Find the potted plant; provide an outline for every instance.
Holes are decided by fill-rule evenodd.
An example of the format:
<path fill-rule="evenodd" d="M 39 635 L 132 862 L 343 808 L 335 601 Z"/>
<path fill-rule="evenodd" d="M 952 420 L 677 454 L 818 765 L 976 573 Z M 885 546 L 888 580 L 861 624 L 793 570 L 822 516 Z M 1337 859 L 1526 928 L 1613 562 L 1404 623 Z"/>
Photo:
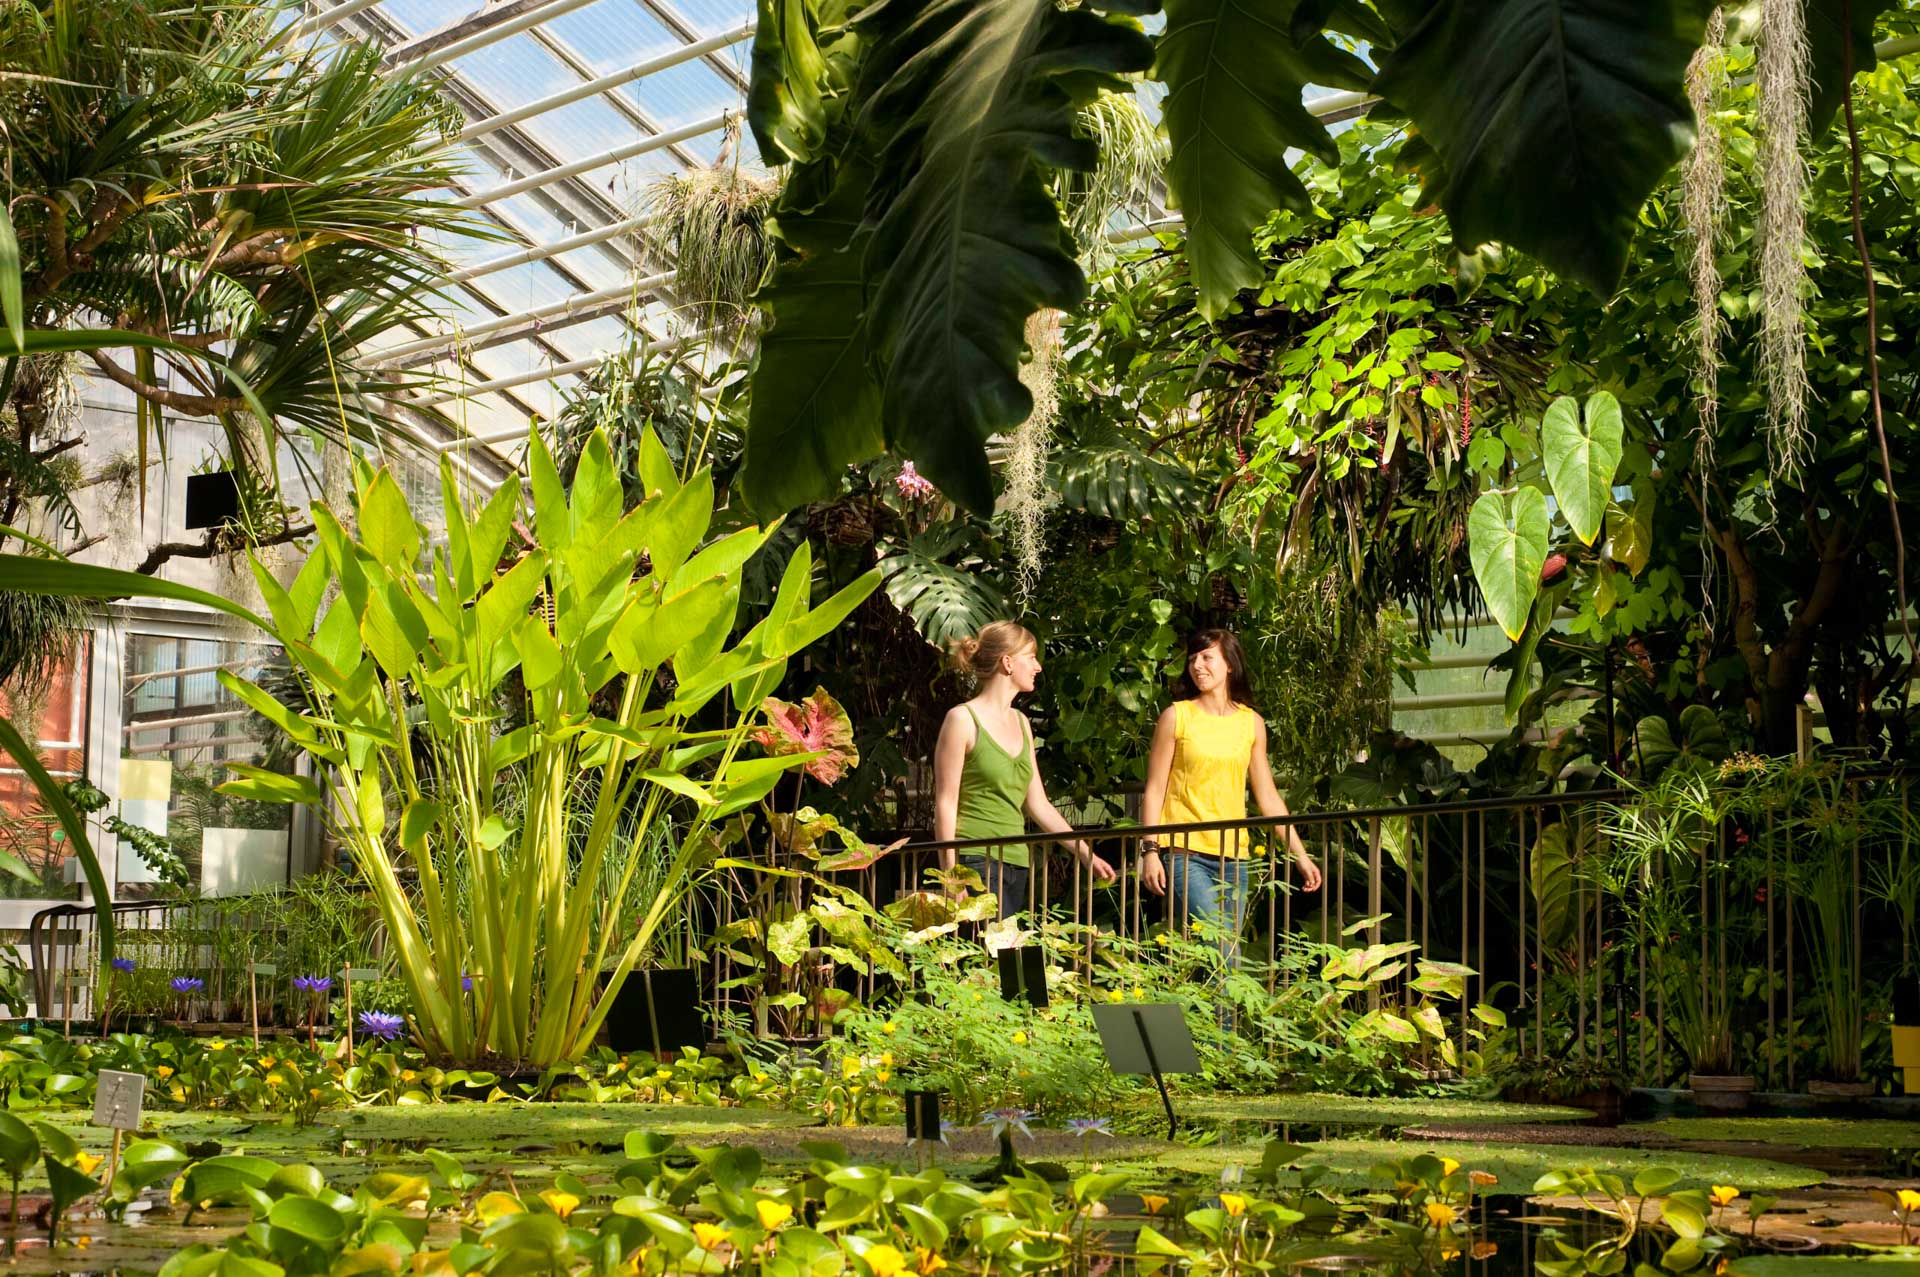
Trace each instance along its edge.
<path fill-rule="evenodd" d="M 1687 1086 L 1699 1106 L 1719 1112 L 1746 1109 L 1756 1079 L 1735 1061 L 1733 991 L 1725 943 L 1726 919 L 1718 914 L 1726 892 L 1714 889 L 1731 870 L 1731 860 L 1722 845 L 1722 827 L 1733 806 L 1726 780 L 1710 763 L 1673 764 L 1628 802 L 1606 809 L 1607 848 L 1591 857 L 1586 875 L 1619 901 L 1648 959 L 1648 970 L 1664 1003 L 1669 1033 L 1688 1062 Z"/>
<path fill-rule="evenodd" d="M 1901 964 L 1892 986 L 1893 1022 L 1891 1031 L 1893 1063 L 1901 1071 L 1904 1088 L 1908 1094 L 1920 1094 L 1920 969 L 1915 962 L 1915 939 L 1920 930 L 1920 856 L 1913 851 L 1916 817 L 1901 804 L 1893 812 L 1900 825 L 1898 852 L 1884 858 L 1876 858 L 1867 866 L 1866 890 L 1870 897 L 1891 909 L 1899 926 L 1901 938 Z"/>
<path fill-rule="evenodd" d="M 1784 774 L 1787 785 L 1786 823 L 1791 836 L 1787 875 L 1803 919 L 1827 1050 L 1827 1062 L 1821 1074 L 1807 1080 L 1808 1093 L 1825 1100 L 1848 1100 L 1872 1095 L 1874 1084 L 1862 1076 L 1864 986 L 1859 947 L 1862 848 L 1899 833 L 1900 810 L 1873 781 L 1849 776 L 1843 764 L 1795 768 Z"/>
<path fill-rule="evenodd" d="M 1625 1090 L 1619 1072 L 1602 1060 L 1556 1054 L 1540 1055 L 1524 1054 L 1515 1057 L 1498 1071 L 1502 1098 L 1513 1103 L 1565 1105 L 1594 1112 L 1596 1125 L 1617 1126 L 1624 1115 Z"/>

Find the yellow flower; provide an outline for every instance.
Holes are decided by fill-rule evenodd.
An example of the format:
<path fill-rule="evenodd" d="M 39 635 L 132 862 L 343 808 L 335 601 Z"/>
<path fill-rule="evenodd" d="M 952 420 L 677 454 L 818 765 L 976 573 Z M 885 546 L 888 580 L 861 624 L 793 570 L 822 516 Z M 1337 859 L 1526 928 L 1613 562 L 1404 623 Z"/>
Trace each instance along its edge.
<path fill-rule="evenodd" d="M 1141 1200 L 1144 1210 L 1150 1215 L 1157 1214 L 1168 1205 L 1170 1200 L 1167 1196 L 1152 1194 L 1142 1194 Z"/>
<path fill-rule="evenodd" d="M 175 1071 L 171 1066 L 164 1065 L 156 1066 L 155 1073 L 156 1078 L 163 1080 L 173 1075 Z"/>
<path fill-rule="evenodd" d="M 1230 1217 L 1238 1217 L 1244 1214 L 1247 1206 L 1247 1199 L 1243 1195 L 1231 1193 L 1222 1193 L 1218 1196 L 1222 1206 Z"/>
<path fill-rule="evenodd" d="M 207 1050 L 218 1052 L 226 1050 L 226 1042 L 216 1039 L 207 1043 Z"/>
<path fill-rule="evenodd" d="M 1479 1170 L 1469 1172 L 1469 1182 L 1475 1186 L 1486 1187 L 1498 1184 L 1497 1176 L 1491 1173 Z"/>
<path fill-rule="evenodd" d="M 623 1060 L 614 1062 L 609 1068 L 609 1074 L 625 1071 L 628 1066 L 627 1062 Z"/>
<path fill-rule="evenodd" d="M 1108 1000 L 1112 1003 L 1120 1003 L 1125 1001 L 1125 994 L 1123 990 L 1119 989 L 1113 989 L 1108 992 Z"/>
<path fill-rule="evenodd" d="M 1426 1204 L 1425 1209 L 1430 1225 L 1436 1229 L 1449 1227 L 1454 1221 L 1457 1214 L 1452 1206 L 1439 1202 L 1430 1201 Z"/>
<path fill-rule="evenodd" d="M 76 1154 L 75 1161 L 81 1171 L 90 1176 L 103 1159 L 99 1156 L 81 1151 Z"/>
<path fill-rule="evenodd" d="M 268 1073 L 265 1079 L 266 1083 L 271 1087 L 278 1087 L 284 1085 L 285 1079 L 279 1072 Z"/>
<path fill-rule="evenodd" d="M 1734 1201 L 1740 1195 L 1740 1191 L 1737 1187 L 1728 1185 L 1713 1185 L 1710 1190 L 1710 1198 L 1716 1206 L 1725 1206 Z"/>
<path fill-rule="evenodd" d="M 861 1064 L 858 1058 L 854 1056 L 843 1057 L 842 1066 L 843 1079 L 850 1080 L 858 1076 L 861 1070 Z"/>
<path fill-rule="evenodd" d="M 1135 1001 L 1144 1000 L 1146 992 L 1143 986 L 1135 986 L 1132 992 Z"/>
<path fill-rule="evenodd" d="M 793 1216 L 793 1208 L 784 1202 L 763 1198 L 756 1202 L 755 1209 L 761 1226 L 768 1231 L 776 1230 Z"/>
<path fill-rule="evenodd" d="M 412 1070 L 402 1070 L 400 1074 L 400 1080 L 404 1082 L 411 1082 L 417 1079 L 417 1073 Z"/>
<path fill-rule="evenodd" d="M 894 1063 L 894 1059 L 890 1052 L 885 1052 L 880 1055 L 879 1060 L 880 1065 L 884 1068 L 892 1068 Z"/>
<path fill-rule="evenodd" d="M 311 1087 L 309 1090 L 309 1096 L 316 1099 L 321 1097 L 323 1093 L 320 1087 Z"/>
<path fill-rule="evenodd" d="M 697 1242 L 702 1248 L 710 1251 L 715 1250 L 729 1240 L 730 1234 L 727 1229 L 705 1222 L 697 1222 L 692 1226 Z"/>
<path fill-rule="evenodd" d="M 896 1277 L 906 1266 L 905 1255 L 890 1245 L 882 1243 L 868 1248 L 862 1257 L 875 1277 Z"/>
<path fill-rule="evenodd" d="M 918 1261 L 916 1267 L 920 1277 L 930 1277 L 934 1273 L 948 1266 L 944 1259 L 938 1252 L 923 1248 L 917 1248 L 916 1253 Z"/>
<path fill-rule="evenodd" d="M 1449 1157 L 1442 1157 L 1441 1162 L 1443 1170 L 1443 1176 L 1451 1176 L 1460 1169 L 1461 1163 L 1454 1159 Z"/>
<path fill-rule="evenodd" d="M 562 1221 L 568 1219 L 581 1203 L 577 1196 L 558 1189 L 546 1189 L 538 1195 Z"/>
<path fill-rule="evenodd" d="M 1920 1191 L 1909 1189 L 1901 1189 L 1897 1195 L 1900 1209 L 1905 1212 L 1912 1212 L 1920 1209 Z"/>
<path fill-rule="evenodd" d="M 179 1085 L 175 1085 L 169 1090 L 170 1098 L 175 1102 L 184 1102 L 186 1097 L 183 1087 Z"/>
<path fill-rule="evenodd" d="M 882 1024 L 882 1032 L 887 1035 L 893 1035 L 896 1031 L 896 1023 L 892 1020 L 888 1020 Z"/>
<path fill-rule="evenodd" d="M 1027 1044 L 1028 1040 L 1027 1035 L 1022 1031 L 1017 1031 L 1011 1035 L 1011 1043 L 1017 1046 L 1023 1046 Z"/>
<path fill-rule="evenodd" d="M 875 1073 L 875 1081 L 876 1085 L 885 1085 L 891 1077 L 891 1073 L 885 1069 L 881 1069 Z"/>
<path fill-rule="evenodd" d="M 264 1069 L 270 1069 L 274 1067 L 277 1062 L 276 1057 L 270 1055 L 259 1058 L 259 1066 Z"/>

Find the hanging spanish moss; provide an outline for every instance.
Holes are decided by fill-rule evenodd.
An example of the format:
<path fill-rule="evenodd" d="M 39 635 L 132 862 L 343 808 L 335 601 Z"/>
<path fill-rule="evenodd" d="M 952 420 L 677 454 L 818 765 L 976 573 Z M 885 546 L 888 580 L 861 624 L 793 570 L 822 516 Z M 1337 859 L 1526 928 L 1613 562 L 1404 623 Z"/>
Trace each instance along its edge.
<path fill-rule="evenodd" d="M 1019 376 L 1033 398 L 1033 410 L 1014 432 L 1007 463 L 1003 505 L 1015 554 L 1016 590 L 1023 608 L 1030 598 L 1043 568 L 1045 519 L 1047 511 L 1056 499 L 1047 479 L 1051 434 L 1058 407 L 1056 374 L 1061 340 L 1061 313 L 1045 309 L 1027 318 L 1026 340 L 1030 356 Z"/>
<path fill-rule="evenodd" d="M 1690 270 L 1695 306 L 1696 405 L 1697 411 L 1696 462 L 1704 471 L 1712 465 L 1712 441 L 1717 431 L 1719 344 L 1725 327 L 1719 304 L 1721 281 L 1716 252 L 1722 237 L 1727 204 L 1725 188 L 1725 146 L 1716 114 L 1727 86 L 1724 13 L 1717 7 L 1710 18 L 1705 41 L 1688 66 L 1686 85 L 1696 122 L 1696 143 L 1684 167 L 1682 211 L 1693 245 Z"/>
<path fill-rule="evenodd" d="M 1810 55 L 1802 0 L 1763 0 L 1756 78 L 1760 138 L 1759 213 L 1761 308 L 1759 363 L 1767 394 L 1767 440 L 1772 471 L 1778 479 L 1794 477 L 1809 454 L 1804 303 L 1808 279 L 1801 254 L 1805 233 L 1806 164 L 1801 150 L 1808 124 Z"/>
<path fill-rule="evenodd" d="M 774 181 L 741 171 L 735 164 L 664 175 L 651 183 L 645 200 L 649 210 L 658 218 L 656 236 L 667 245 L 676 271 L 672 294 L 681 299 L 701 326 L 737 335 L 754 321 L 755 310 L 748 302 L 772 268 L 773 250 L 766 223 L 779 187 Z"/>
<path fill-rule="evenodd" d="M 1107 236 L 1113 218 L 1128 208 L 1146 205 L 1167 158 L 1166 139 L 1134 94 L 1102 93 L 1078 112 L 1078 132 L 1094 141 L 1100 150 L 1098 164 L 1092 172 L 1062 171 L 1055 190 L 1065 210 L 1070 230 L 1082 256 L 1097 260 L 1108 250 Z"/>

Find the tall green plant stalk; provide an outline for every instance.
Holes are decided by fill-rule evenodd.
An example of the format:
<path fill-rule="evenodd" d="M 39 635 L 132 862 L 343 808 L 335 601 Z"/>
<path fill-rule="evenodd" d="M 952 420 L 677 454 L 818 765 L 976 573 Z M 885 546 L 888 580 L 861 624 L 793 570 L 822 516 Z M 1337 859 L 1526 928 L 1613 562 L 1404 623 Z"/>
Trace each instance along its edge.
<path fill-rule="evenodd" d="M 517 477 L 470 513 L 442 463 L 447 544 L 422 559 L 429 537 L 389 471 L 358 468 L 354 536 L 323 505 L 313 508 L 319 544 L 289 589 L 254 563 L 271 621 L 198 591 L 110 570 L 0 557 L 0 588 L 188 597 L 257 623 L 285 647 L 308 692 L 309 712 L 297 715 L 256 686 L 226 675 L 222 683 L 284 731 L 317 762 L 317 780 L 235 764 L 224 793 L 319 806 L 367 881 L 413 1004 L 417 1039 L 434 1057 L 547 1067 L 589 1047 L 624 979 L 677 912 L 694 870 L 715 852 L 712 823 L 761 799 L 783 773 L 815 756 L 741 757 L 743 747 L 792 656 L 839 624 L 879 582 L 871 572 L 810 610 L 811 558 L 804 546 L 791 558 L 767 616 L 730 647 L 743 566 L 774 530 L 748 527 L 703 547 L 715 502 L 710 470 L 680 482 L 660 442 L 648 434 L 640 458 L 647 499 L 626 512 L 605 435 L 587 441 L 569 494 L 537 432 L 528 447 L 537 546 L 507 551 L 525 505 Z M 643 858 L 627 855 L 615 891 L 602 892 L 602 870 L 626 838 L 668 830 L 671 850 L 656 894 L 630 927 L 615 921 Z"/>

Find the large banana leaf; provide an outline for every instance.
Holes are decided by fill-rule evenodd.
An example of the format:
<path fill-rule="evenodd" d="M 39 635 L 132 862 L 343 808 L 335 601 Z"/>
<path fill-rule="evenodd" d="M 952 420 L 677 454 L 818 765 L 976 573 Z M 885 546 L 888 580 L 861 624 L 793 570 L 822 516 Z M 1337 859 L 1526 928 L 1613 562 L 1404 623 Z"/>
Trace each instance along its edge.
<path fill-rule="evenodd" d="M 1308 83 L 1363 90 L 1371 78 L 1366 64 L 1331 44 L 1312 21 L 1296 45 L 1292 23 L 1303 7 L 1298 0 L 1166 0 L 1167 26 L 1159 41 L 1154 75 L 1168 86 L 1164 115 L 1173 149 L 1167 179 L 1175 204 L 1184 211 L 1188 252 L 1202 314 L 1217 318 L 1238 292 L 1266 278 L 1253 250 L 1252 234 L 1277 208 L 1306 209 L 1309 195 L 1289 166 L 1288 151 L 1297 148 L 1337 164 L 1337 148 L 1323 125 L 1303 106 L 1303 91 Z"/>
<path fill-rule="evenodd" d="M 1694 120 L 1684 92 L 1684 69 L 1703 38 L 1707 6 L 1697 0 L 1442 0 L 1386 59 L 1375 88 L 1409 114 L 1432 151 L 1424 166 L 1428 196 L 1443 205 L 1461 250 L 1496 241 L 1526 250 L 1560 273 L 1608 294 L 1621 278 L 1640 206 L 1671 167 L 1691 146 Z"/>
<path fill-rule="evenodd" d="M 1052 0 L 884 0 L 860 19 L 874 45 L 861 74 L 862 131 L 886 138 L 868 211 L 875 230 L 865 256 L 872 297 L 868 320 L 883 375 L 884 418 L 889 442 L 950 496 L 982 515 L 992 510 L 993 490 L 983 445 L 988 438 L 1025 420 L 1033 401 L 1018 377 L 1027 318 L 1039 309 L 1077 306 L 1086 285 L 1045 177 L 1048 169 L 1091 169 L 1098 159 L 1095 144 L 1075 134 L 1076 108 L 1103 87 L 1120 88 L 1119 74 L 1147 69 L 1152 45 L 1143 33 L 1082 8 L 1064 10 Z"/>
<path fill-rule="evenodd" d="M 845 165 L 829 199 L 812 213 L 777 217 L 775 230 L 791 254 L 782 259 L 758 299 L 773 319 L 761 339 L 750 405 L 742 486 L 750 506 L 762 510 L 787 510 L 829 492 L 850 460 L 876 455 L 886 446 L 880 418 L 880 390 L 869 361 L 861 253 L 868 237 L 858 229 L 867 189 L 867 168 Z"/>

